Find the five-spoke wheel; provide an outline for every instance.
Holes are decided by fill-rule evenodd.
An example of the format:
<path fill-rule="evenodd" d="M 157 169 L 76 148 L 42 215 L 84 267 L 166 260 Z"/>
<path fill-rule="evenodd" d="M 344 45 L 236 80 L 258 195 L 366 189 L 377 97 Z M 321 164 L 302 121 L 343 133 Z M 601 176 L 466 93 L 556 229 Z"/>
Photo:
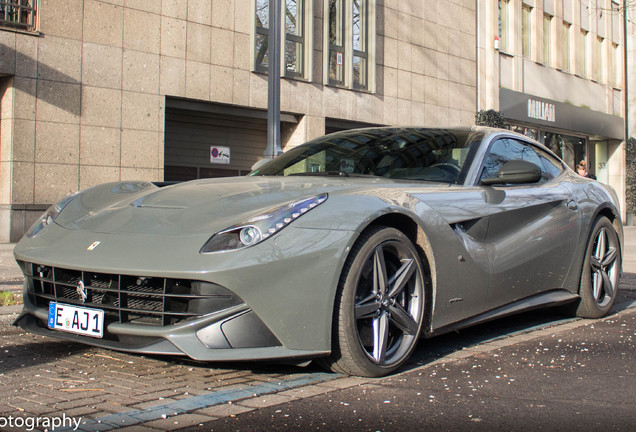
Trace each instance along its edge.
<path fill-rule="evenodd" d="M 346 262 L 339 288 L 335 314 L 331 356 L 322 362 L 333 370 L 364 376 L 380 376 L 392 372 L 405 362 L 416 345 L 423 322 L 425 298 L 425 278 L 418 252 L 406 236 L 395 228 L 377 227 L 362 235 Z"/>
<path fill-rule="evenodd" d="M 580 299 L 576 312 L 578 316 L 589 318 L 597 318 L 605 315 L 611 308 L 616 298 L 621 266 L 621 256 L 620 243 L 616 231 L 610 221 L 604 217 L 599 217 L 594 225 L 589 242 L 582 271 L 579 295 Z"/>

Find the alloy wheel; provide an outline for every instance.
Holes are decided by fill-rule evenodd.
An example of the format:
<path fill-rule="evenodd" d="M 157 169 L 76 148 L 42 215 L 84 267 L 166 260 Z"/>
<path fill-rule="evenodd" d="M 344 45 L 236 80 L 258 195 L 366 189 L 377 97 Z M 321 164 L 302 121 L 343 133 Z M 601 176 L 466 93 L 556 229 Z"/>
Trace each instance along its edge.
<path fill-rule="evenodd" d="M 396 241 L 388 241 L 378 245 L 368 257 L 363 267 L 357 287 L 354 308 L 356 326 L 359 341 L 368 358 L 374 363 L 380 366 L 388 366 L 401 362 L 410 352 L 417 339 L 420 327 L 423 287 L 422 275 L 417 270 L 416 258 L 408 248 Z"/>
<path fill-rule="evenodd" d="M 594 241 L 593 252 L 590 257 L 590 261 L 592 276 L 592 295 L 600 307 L 604 306 L 612 300 L 618 280 L 617 256 L 618 257 L 617 246 L 608 235 L 606 227 L 602 227 L 598 232 Z"/>

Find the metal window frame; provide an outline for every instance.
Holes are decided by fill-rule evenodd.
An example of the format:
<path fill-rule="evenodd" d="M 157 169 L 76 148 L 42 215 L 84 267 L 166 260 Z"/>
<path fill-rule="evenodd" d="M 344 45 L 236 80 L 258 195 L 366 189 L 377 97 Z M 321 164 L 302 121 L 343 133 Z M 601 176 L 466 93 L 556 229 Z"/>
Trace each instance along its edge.
<path fill-rule="evenodd" d="M 498 0 L 498 35 L 500 38 L 500 50 L 506 53 L 509 48 L 510 28 L 510 14 L 511 12 L 510 7 L 509 0 Z"/>
<path fill-rule="evenodd" d="M 521 9 L 521 56 L 525 58 L 531 59 L 532 57 L 533 45 L 532 40 L 533 28 L 532 30 L 533 22 L 533 7 L 529 6 L 524 3 Z M 524 48 L 527 44 L 527 50 Z M 527 22 L 525 21 L 527 16 Z"/>
<path fill-rule="evenodd" d="M 13 28 L 31 31 L 35 31 L 37 23 L 36 15 L 37 9 L 37 0 L 0 0 L 0 26 Z M 26 22 L 21 22 L 26 15 Z M 13 15 L 13 18 L 8 18 Z"/>
<path fill-rule="evenodd" d="M 371 68 L 375 58 L 371 52 L 373 46 L 370 35 L 374 29 L 369 17 L 373 15 L 372 8 L 374 11 L 372 0 L 360 0 L 361 20 L 361 50 L 353 49 L 353 0 L 340 0 L 341 8 L 339 12 L 341 21 L 340 28 L 342 36 L 342 45 L 332 43 L 329 39 L 330 22 L 329 17 L 329 0 L 324 1 L 325 28 L 325 43 L 328 48 L 325 53 L 325 66 L 324 70 L 325 84 L 357 90 L 370 91 L 374 85 Z M 332 79 L 329 75 L 331 54 L 336 52 L 342 52 L 343 56 L 342 76 L 341 80 Z M 366 65 L 364 72 L 364 85 L 355 83 L 353 77 L 353 57 L 363 58 Z"/>
<path fill-rule="evenodd" d="M 365 90 L 369 90 L 369 58 L 368 51 L 369 43 L 368 26 L 369 16 L 368 14 L 369 4 L 368 0 L 359 0 L 360 4 L 361 36 L 362 43 L 360 44 L 364 51 L 357 50 L 352 48 L 352 57 L 359 57 L 365 60 L 366 65 L 364 73 L 364 79 L 359 81 L 364 81 L 365 85 L 356 84 L 353 80 L 353 61 L 351 69 L 352 79 L 352 87 L 356 89 Z M 353 19 L 353 6 L 352 8 L 351 18 Z M 354 0 L 351 0 L 353 4 Z M 352 41 L 352 47 L 353 45 L 353 39 Z"/>
<path fill-rule="evenodd" d="M 336 0 L 339 1 L 341 6 L 338 12 L 340 20 L 340 24 L 339 28 L 341 36 L 342 44 L 340 45 L 333 43 L 329 40 L 330 16 L 328 9 L 325 10 L 325 14 L 327 25 L 327 32 L 326 37 L 328 45 L 327 60 L 327 79 L 329 84 L 334 85 L 345 85 L 347 75 L 346 60 L 347 55 L 346 46 L 346 27 L 345 13 L 347 0 Z M 329 75 L 330 65 L 330 61 L 332 52 L 342 52 L 343 56 L 343 71 L 341 80 L 332 79 Z M 328 6 L 329 2 L 327 1 L 326 5 Z"/>
<path fill-rule="evenodd" d="M 300 35 L 286 32 L 285 24 L 285 20 L 287 8 L 287 2 L 285 1 L 285 6 L 283 10 L 283 18 L 282 23 L 284 31 L 282 32 L 284 36 L 282 51 L 283 60 L 287 41 L 293 42 L 300 45 L 300 47 L 296 49 L 301 53 L 300 59 L 296 60 L 301 64 L 297 65 L 298 72 L 289 71 L 286 64 L 284 67 L 284 77 L 305 78 L 306 63 L 305 56 L 306 40 L 305 18 L 306 10 L 306 0 L 297 0 L 296 27 L 299 31 Z"/>
<path fill-rule="evenodd" d="M 256 16 L 256 6 L 257 0 L 251 0 L 254 8 L 252 15 L 254 20 L 254 33 L 253 40 L 252 61 L 255 63 L 253 68 L 256 72 L 268 74 L 268 67 L 258 63 L 256 60 L 257 50 L 257 42 L 259 35 L 263 36 L 269 41 L 269 27 L 261 27 L 257 25 Z M 266 51 L 267 56 L 269 52 L 269 45 Z M 269 16 L 268 17 L 268 26 L 270 21 Z M 266 8 L 267 12 L 270 8 Z M 269 62 L 269 56 L 268 59 Z"/>
<path fill-rule="evenodd" d="M 307 4 L 308 0 L 296 0 L 302 6 L 299 8 L 301 12 L 297 14 L 297 27 L 300 28 L 300 35 L 291 34 L 286 32 L 285 25 L 285 13 L 287 5 L 285 0 L 281 0 L 285 2 L 281 18 L 281 33 L 282 37 L 281 44 L 281 61 L 284 67 L 282 69 L 283 75 L 288 78 L 306 78 L 308 67 L 308 62 L 306 49 L 307 45 L 307 16 L 308 12 Z M 290 72 L 284 63 L 284 53 L 287 40 L 289 41 L 300 44 L 300 51 L 302 55 L 300 59 L 299 72 Z M 252 61 L 254 62 L 253 70 L 260 73 L 267 74 L 268 68 L 256 62 L 256 53 L 257 39 L 259 35 L 263 36 L 269 39 L 269 27 L 258 27 L 254 21 L 254 29 Z M 252 1 L 254 8 L 257 0 Z M 269 53 L 269 45 L 267 51 Z"/>
<path fill-rule="evenodd" d="M 572 52 L 571 42 L 570 38 L 571 38 L 572 25 L 564 20 L 561 26 L 560 40 L 561 46 L 560 65 L 560 69 L 564 72 L 570 73 L 572 69 L 571 60 L 571 50 Z"/>

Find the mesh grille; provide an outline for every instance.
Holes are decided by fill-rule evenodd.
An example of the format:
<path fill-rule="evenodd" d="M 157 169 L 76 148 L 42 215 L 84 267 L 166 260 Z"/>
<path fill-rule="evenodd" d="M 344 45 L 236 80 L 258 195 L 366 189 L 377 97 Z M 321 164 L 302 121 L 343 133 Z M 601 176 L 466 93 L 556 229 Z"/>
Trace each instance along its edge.
<path fill-rule="evenodd" d="M 241 304 L 240 300 L 225 288 L 206 282 L 167 278 L 98 273 L 60 268 L 29 263 L 22 263 L 28 283 L 28 291 L 32 301 L 36 306 L 46 308 L 51 301 L 74 305 L 90 307 L 104 310 L 106 323 L 130 323 L 163 326 L 176 324 L 186 320 Z"/>

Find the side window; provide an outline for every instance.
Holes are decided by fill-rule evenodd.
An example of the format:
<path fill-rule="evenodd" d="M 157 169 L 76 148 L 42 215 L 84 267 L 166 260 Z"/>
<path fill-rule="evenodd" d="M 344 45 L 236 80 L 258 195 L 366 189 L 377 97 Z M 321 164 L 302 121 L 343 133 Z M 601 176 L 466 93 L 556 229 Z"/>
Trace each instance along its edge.
<path fill-rule="evenodd" d="M 540 149 L 535 149 L 542 163 L 542 167 L 545 171 L 545 173 L 542 169 L 542 176 L 544 181 L 550 180 L 560 175 L 563 170 L 562 163 L 552 155 Z"/>
<path fill-rule="evenodd" d="M 486 158 L 480 180 L 488 179 L 497 177 L 499 170 L 506 162 L 514 160 L 524 160 L 532 163 L 536 165 L 541 169 L 543 182 L 553 177 L 548 175 L 541 160 L 533 148 L 533 147 L 513 139 L 505 138 L 496 141 L 492 144 L 489 152 Z"/>

